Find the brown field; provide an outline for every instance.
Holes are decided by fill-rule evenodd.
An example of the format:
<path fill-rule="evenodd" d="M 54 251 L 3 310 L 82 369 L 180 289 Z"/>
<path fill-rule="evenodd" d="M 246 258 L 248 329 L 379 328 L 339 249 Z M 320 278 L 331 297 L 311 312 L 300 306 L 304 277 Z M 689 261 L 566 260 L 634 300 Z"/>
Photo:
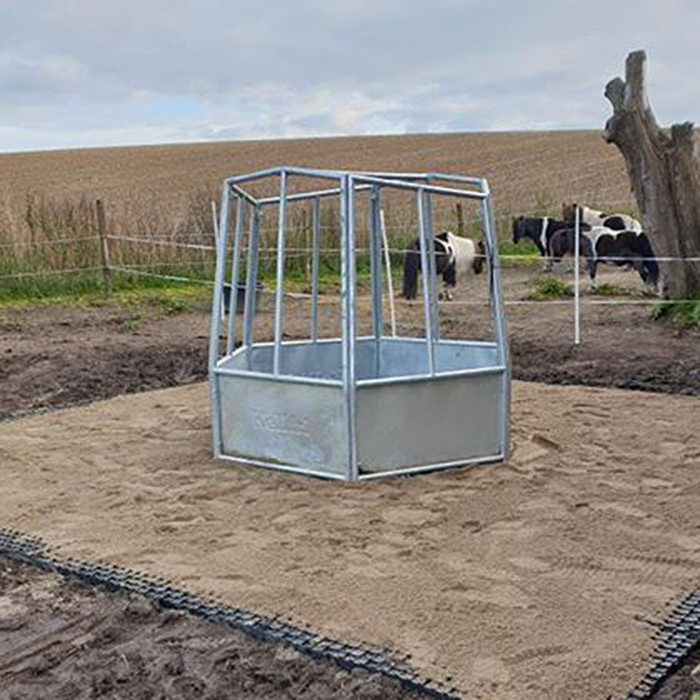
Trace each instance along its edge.
<path fill-rule="evenodd" d="M 629 192 L 622 159 L 615 148 L 606 144 L 598 132 L 541 132 L 533 133 L 491 133 L 357 137 L 209 143 L 185 145 L 91 149 L 0 155 L 0 195 L 11 208 L 22 208 L 27 192 L 50 198 L 103 198 L 114 215 L 128 225 L 130 217 L 145 216 L 149 209 L 173 224 L 186 215 L 193 196 L 215 191 L 225 176 L 280 165 L 303 165 L 324 168 L 395 171 L 424 171 L 471 174 L 489 178 L 497 208 L 510 212 L 558 206 L 562 200 L 577 197 L 592 203 L 629 202 Z"/>
<path fill-rule="evenodd" d="M 605 144 L 599 132 L 557 132 L 400 135 L 205 143 L 182 145 L 101 148 L 0 155 L 0 185 L 13 199 L 30 190 L 50 196 L 90 196 L 116 202 L 136 192 L 162 197 L 170 205 L 175 205 L 198 188 L 219 184 L 225 176 L 280 165 L 295 165 L 324 168 L 393 171 L 424 171 L 471 174 L 488 177 L 498 202 L 527 203 L 546 192 L 556 198 L 570 195 L 573 183 L 575 192 L 591 194 L 614 192 L 625 197 L 627 184 L 622 160 L 615 147 Z"/>

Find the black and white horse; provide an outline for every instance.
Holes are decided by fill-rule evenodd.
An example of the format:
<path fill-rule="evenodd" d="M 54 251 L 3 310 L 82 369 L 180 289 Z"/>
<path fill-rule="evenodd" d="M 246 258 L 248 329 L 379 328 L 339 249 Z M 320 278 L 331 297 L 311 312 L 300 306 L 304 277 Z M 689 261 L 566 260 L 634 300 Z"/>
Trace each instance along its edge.
<path fill-rule="evenodd" d="M 512 220 L 513 243 L 517 244 L 522 240 L 532 240 L 541 254 L 546 260 L 543 272 L 550 272 L 552 268 L 551 240 L 556 232 L 567 227 L 567 222 L 548 217 L 528 217 L 520 216 Z M 582 229 L 590 227 L 583 225 Z"/>
<path fill-rule="evenodd" d="M 449 231 L 445 231 L 433 237 L 437 275 L 442 275 L 444 286 L 444 299 L 452 299 L 452 294 L 450 290 L 456 286 L 457 277 L 471 271 L 475 274 L 479 274 L 483 271 L 485 255 L 485 247 L 483 241 L 476 242 L 469 238 L 457 236 Z M 416 299 L 418 284 L 418 275 L 421 269 L 420 239 L 416 238 L 405 256 L 403 275 L 403 297 L 410 300 Z"/>
<path fill-rule="evenodd" d="M 582 224 L 586 224 L 591 227 L 604 227 L 616 231 L 626 231 L 643 232 L 643 228 L 640 222 L 633 217 L 626 214 L 616 213 L 606 213 L 592 209 L 584 205 L 572 204 L 562 204 L 562 213 L 567 227 L 574 227 L 575 223 L 575 211 L 578 206 L 580 213 L 580 220 Z"/>
<path fill-rule="evenodd" d="M 630 266 L 636 270 L 644 283 L 656 288 L 659 280 L 659 268 L 649 239 L 644 232 L 631 230 L 614 230 L 601 226 L 596 226 L 581 232 L 580 245 L 580 255 L 585 258 L 589 279 L 589 292 L 596 288 L 595 278 L 598 264 L 614 264 L 620 266 Z M 575 228 L 565 228 L 555 232 L 550 241 L 550 252 L 554 260 L 558 262 L 566 254 L 575 255 Z"/>

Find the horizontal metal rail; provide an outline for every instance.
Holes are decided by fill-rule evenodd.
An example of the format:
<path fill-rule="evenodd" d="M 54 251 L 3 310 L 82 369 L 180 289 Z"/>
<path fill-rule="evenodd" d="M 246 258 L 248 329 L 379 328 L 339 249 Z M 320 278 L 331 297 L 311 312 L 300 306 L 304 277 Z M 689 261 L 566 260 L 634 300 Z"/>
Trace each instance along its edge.
<path fill-rule="evenodd" d="M 502 374 L 506 371 L 506 367 L 501 365 L 494 366 L 460 370 L 437 371 L 433 374 L 426 373 L 411 375 L 406 375 L 391 377 L 383 377 L 359 380 L 357 382 L 358 388 L 400 384 L 419 383 L 423 384 L 453 378 Z"/>
<path fill-rule="evenodd" d="M 225 376 L 231 376 L 245 378 L 271 381 L 295 384 L 336 387 L 334 388 L 342 387 L 342 381 L 338 380 L 298 375 L 290 375 L 281 373 L 276 374 L 244 369 L 234 369 L 217 366 L 213 371 L 217 374 Z"/>
<path fill-rule="evenodd" d="M 397 476 L 404 476 L 422 473 L 431 472 L 462 467 L 474 466 L 480 464 L 503 461 L 504 455 L 500 452 L 499 454 L 472 459 L 451 461 L 418 466 L 380 472 L 362 473 L 359 476 L 359 480 L 369 480 Z"/>

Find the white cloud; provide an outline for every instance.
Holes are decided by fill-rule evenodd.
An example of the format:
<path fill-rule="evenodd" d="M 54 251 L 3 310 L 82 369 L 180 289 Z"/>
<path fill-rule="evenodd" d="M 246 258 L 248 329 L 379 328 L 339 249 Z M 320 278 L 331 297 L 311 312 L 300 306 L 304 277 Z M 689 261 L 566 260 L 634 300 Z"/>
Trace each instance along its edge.
<path fill-rule="evenodd" d="M 0 0 L 0 151 L 103 143 L 416 131 L 601 127 L 610 111 L 601 94 L 606 81 L 623 70 L 625 53 L 645 45 L 650 51 L 650 98 L 662 121 L 692 119 L 700 112 L 699 42 L 700 4 L 692 0 L 636 0 L 632 15 L 628 0 L 538 0 L 537 4 L 518 1 L 425 0 L 273 0 L 256 4 L 239 0 L 121 0 L 117 3 L 104 0 L 23 0 L 21 7 Z"/>

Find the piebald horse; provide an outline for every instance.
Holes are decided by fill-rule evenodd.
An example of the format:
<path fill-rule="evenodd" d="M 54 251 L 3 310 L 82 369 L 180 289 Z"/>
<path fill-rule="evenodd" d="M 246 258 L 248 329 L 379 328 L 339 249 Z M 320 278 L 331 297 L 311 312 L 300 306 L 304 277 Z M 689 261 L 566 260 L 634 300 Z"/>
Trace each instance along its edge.
<path fill-rule="evenodd" d="M 453 298 L 451 291 L 456 285 L 457 277 L 471 271 L 475 274 L 479 274 L 483 271 L 485 256 L 485 247 L 483 241 L 476 242 L 469 238 L 457 236 L 449 230 L 433 237 L 435 255 L 436 273 L 443 276 L 444 292 L 440 297 L 449 300 Z M 421 269 L 420 239 L 416 238 L 405 256 L 403 276 L 403 297 L 412 300 L 416 298 L 418 285 L 418 275 Z"/>
<path fill-rule="evenodd" d="M 568 227 L 567 222 L 548 217 L 527 217 L 521 216 L 513 219 L 512 225 L 513 243 L 517 244 L 522 240 L 531 240 L 536 246 L 541 255 L 545 258 L 545 265 L 542 272 L 551 272 L 553 263 L 551 248 L 551 239 L 557 231 Z M 590 228 L 587 224 L 581 224 L 581 230 Z"/>
<path fill-rule="evenodd" d="M 606 213 L 592 209 L 584 205 L 572 204 L 562 204 L 562 214 L 567 227 L 574 227 L 575 223 L 575 210 L 578 205 L 580 213 L 580 220 L 582 224 L 586 224 L 591 227 L 604 227 L 614 231 L 632 231 L 640 233 L 644 231 L 640 222 L 633 217 L 626 214 L 616 213 Z"/>
<path fill-rule="evenodd" d="M 647 285 L 656 288 L 659 280 L 659 268 L 649 239 L 644 232 L 631 230 L 614 230 L 601 226 L 596 226 L 581 232 L 580 245 L 580 254 L 585 258 L 589 279 L 589 291 L 595 290 L 597 266 L 602 263 L 631 267 L 636 270 L 643 282 Z M 575 228 L 564 228 L 557 231 L 550 240 L 550 253 L 557 263 L 566 254 L 575 255 Z"/>

